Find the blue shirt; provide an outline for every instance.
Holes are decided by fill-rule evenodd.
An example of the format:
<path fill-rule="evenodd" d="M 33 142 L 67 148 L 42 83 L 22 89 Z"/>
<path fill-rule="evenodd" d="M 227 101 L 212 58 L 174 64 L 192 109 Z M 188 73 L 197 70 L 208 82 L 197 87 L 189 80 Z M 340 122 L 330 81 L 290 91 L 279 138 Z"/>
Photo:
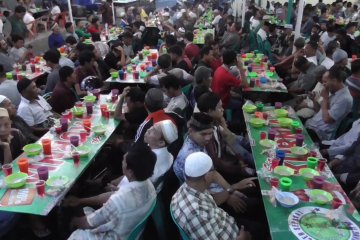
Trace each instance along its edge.
<path fill-rule="evenodd" d="M 183 182 L 185 181 L 185 172 L 184 168 L 185 160 L 189 154 L 197 152 L 202 152 L 207 153 L 205 147 L 200 146 L 188 137 L 187 137 L 181 149 L 178 154 L 174 164 L 173 169 L 175 173 L 179 180 Z"/>
<path fill-rule="evenodd" d="M 65 42 L 63 36 L 60 34 L 56 34 L 52 33 L 48 38 L 48 44 L 50 49 L 59 48 L 65 45 Z"/>
<path fill-rule="evenodd" d="M 325 123 L 322 116 L 322 109 L 317 113 L 310 119 L 306 123 L 306 127 L 315 131 L 321 140 L 331 140 L 335 131 L 338 127 L 341 122 L 351 110 L 353 101 L 353 99 L 347 87 L 345 87 L 332 94 L 329 98 L 330 106 L 329 113 L 330 117 L 334 120 L 332 123 Z"/>

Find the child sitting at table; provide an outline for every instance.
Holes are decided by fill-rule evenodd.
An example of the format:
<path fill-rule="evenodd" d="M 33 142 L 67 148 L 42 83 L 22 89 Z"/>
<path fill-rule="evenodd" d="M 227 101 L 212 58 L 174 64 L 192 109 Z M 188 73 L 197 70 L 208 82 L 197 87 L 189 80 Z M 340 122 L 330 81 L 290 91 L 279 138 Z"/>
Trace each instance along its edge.
<path fill-rule="evenodd" d="M 22 153 L 22 149 L 26 144 L 26 140 L 22 133 L 16 129 L 11 129 L 11 122 L 8 111 L 4 108 L 0 108 L 0 160 L 1 164 L 6 164 L 11 162 Z"/>

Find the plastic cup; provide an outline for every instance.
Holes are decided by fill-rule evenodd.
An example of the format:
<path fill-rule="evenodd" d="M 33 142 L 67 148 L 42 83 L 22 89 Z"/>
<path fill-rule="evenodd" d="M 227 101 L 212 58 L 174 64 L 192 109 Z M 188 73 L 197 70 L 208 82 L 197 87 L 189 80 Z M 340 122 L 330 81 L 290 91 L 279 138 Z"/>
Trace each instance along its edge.
<path fill-rule="evenodd" d="M 271 161 L 271 169 L 273 170 L 278 166 L 280 162 L 280 158 L 273 158 Z"/>
<path fill-rule="evenodd" d="M 61 128 L 62 132 L 67 132 L 68 128 L 68 118 L 62 117 L 60 120 Z"/>
<path fill-rule="evenodd" d="M 62 133 L 62 129 L 61 125 L 56 125 L 55 127 L 55 131 L 57 134 L 61 134 Z"/>
<path fill-rule="evenodd" d="M 271 188 L 274 187 L 278 188 L 279 186 L 279 179 L 277 178 L 271 178 L 270 180 L 270 184 Z"/>
<path fill-rule="evenodd" d="M 75 165 L 78 166 L 80 162 L 80 154 L 77 152 L 73 152 L 72 155 L 73 160 Z"/>
<path fill-rule="evenodd" d="M 144 58 L 144 56 L 142 52 L 139 52 L 138 55 L 140 61 L 142 61 Z"/>
<path fill-rule="evenodd" d="M 260 135 L 260 139 L 262 140 L 266 139 L 267 135 L 266 132 L 261 132 Z"/>
<path fill-rule="evenodd" d="M 272 72 L 275 72 L 275 67 L 271 67 L 268 69 Z"/>
<path fill-rule="evenodd" d="M 12 164 L 5 164 L 2 166 L 3 172 L 4 170 L 4 175 L 7 176 L 11 175 L 12 173 Z"/>
<path fill-rule="evenodd" d="M 45 182 L 44 180 L 40 180 L 40 181 L 36 183 L 36 186 L 37 192 L 39 196 L 39 197 L 43 197 L 45 194 Z"/>
<path fill-rule="evenodd" d="M 22 71 L 26 71 L 27 67 L 27 66 L 24 62 L 22 65 Z"/>
<path fill-rule="evenodd" d="M 133 78 L 135 79 L 139 79 L 139 72 L 138 71 L 134 71 L 133 74 Z"/>
<path fill-rule="evenodd" d="M 118 96 L 119 92 L 119 90 L 117 89 L 112 89 L 111 92 L 112 96 Z"/>
<path fill-rule="evenodd" d="M 296 129 L 300 127 L 300 122 L 298 121 L 293 121 L 291 125 L 292 133 L 296 133 Z"/>
<path fill-rule="evenodd" d="M 93 112 L 93 103 L 86 103 L 86 110 L 88 115 L 91 115 Z"/>
<path fill-rule="evenodd" d="M 319 172 L 323 171 L 327 162 L 327 159 L 323 158 L 322 158 L 318 160 L 318 171 L 321 171 Z"/>
<path fill-rule="evenodd" d="M 300 146 L 299 147 L 303 146 L 304 139 L 304 135 L 302 134 L 296 134 L 296 146 Z"/>
<path fill-rule="evenodd" d="M 100 92 L 100 90 L 98 89 L 94 89 L 93 91 L 92 89 L 92 93 L 96 98 L 96 100 L 99 100 Z"/>
<path fill-rule="evenodd" d="M 289 191 L 291 187 L 292 183 L 292 180 L 290 178 L 286 177 L 282 177 L 280 180 L 280 189 L 283 191 Z"/>
<path fill-rule="evenodd" d="M 152 66 L 152 67 L 156 67 L 157 63 L 156 60 L 151 60 Z"/>
<path fill-rule="evenodd" d="M 119 76 L 120 80 L 124 80 L 125 78 L 124 79 L 124 74 L 125 74 L 123 70 L 120 70 L 119 72 Z"/>
<path fill-rule="evenodd" d="M 43 152 L 46 155 L 50 155 L 52 154 L 51 149 L 51 140 L 49 139 L 42 139 L 42 140 Z"/>
<path fill-rule="evenodd" d="M 83 130 L 81 130 L 80 133 L 80 140 L 82 143 L 86 142 L 87 134 L 87 132 Z"/>
<path fill-rule="evenodd" d="M 250 87 L 253 88 L 255 87 L 255 79 L 251 79 L 250 82 Z"/>
<path fill-rule="evenodd" d="M 312 157 L 317 157 L 317 152 L 313 150 L 309 152 L 309 156 Z"/>
<path fill-rule="evenodd" d="M 90 119 L 84 119 L 83 122 L 83 126 L 85 130 L 89 133 L 91 130 L 91 123 Z"/>
<path fill-rule="evenodd" d="M 272 129 L 271 128 L 268 132 L 268 139 L 271 140 L 275 140 L 276 132 L 276 130 Z"/>
<path fill-rule="evenodd" d="M 42 166 L 37 169 L 38 175 L 40 180 L 42 180 L 46 181 L 48 178 L 48 167 L 44 166 Z"/>
<path fill-rule="evenodd" d="M 70 144 L 76 147 L 80 146 L 79 145 L 79 139 L 80 141 L 79 136 L 73 135 L 75 136 L 70 136 Z"/>
<path fill-rule="evenodd" d="M 275 109 L 281 109 L 282 107 L 282 103 L 280 102 L 275 102 Z"/>
<path fill-rule="evenodd" d="M 248 72 L 252 72 L 252 70 L 253 70 L 251 66 L 248 66 Z"/>
<path fill-rule="evenodd" d="M 256 105 L 258 111 L 261 111 L 259 112 L 263 111 L 264 105 L 265 104 L 260 103 Z"/>
<path fill-rule="evenodd" d="M 265 112 L 263 112 L 263 119 L 266 120 L 268 119 L 268 114 Z"/>
<path fill-rule="evenodd" d="M 102 112 L 104 113 L 104 117 L 105 119 L 109 119 L 110 117 L 110 112 L 106 109 Z"/>
<path fill-rule="evenodd" d="M 335 209 L 339 208 L 342 204 L 342 201 L 338 198 L 334 198 L 332 204 L 332 208 Z"/>
<path fill-rule="evenodd" d="M 35 72 L 38 73 L 40 72 L 40 67 L 35 66 L 37 67 L 35 67 Z"/>
<path fill-rule="evenodd" d="M 18 161 L 18 165 L 20 172 L 22 172 L 28 174 L 28 159 L 24 158 L 23 159 L 19 159 Z"/>
<path fill-rule="evenodd" d="M 104 111 L 107 110 L 107 105 L 106 104 L 102 104 L 100 105 L 101 115 L 104 116 Z"/>
<path fill-rule="evenodd" d="M 324 177 L 318 176 L 314 176 L 312 180 L 313 188 L 316 189 L 322 189 L 323 185 L 324 185 L 325 181 Z"/>
<path fill-rule="evenodd" d="M 83 103 L 79 101 L 75 103 L 75 106 L 78 107 L 83 107 Z"/>
<path fill-rule="evenodd" d="M 35 73 L 35 65 L 33 64 L 30 65 L 31 71 L 33 73 Z"/>
<path fill-rule="evenodd" d="M 255 84 L 258 88 L 260 85 L 260 81 L 257 77 L 257 79 L 255 79 Z"/>
<path fill-rule="evenodd" d="M 297 134 L 301 134 L 302 132 L 302 128 L 296 128 L 295 133 Z"/>
<path fill-rule="evenodd" d="M 308 168 L 315 169 L 317 167 L 318 163 L 318 158 L 314 157 L 308 157 L 307 160 L 307 164 Z"/>
<path fill-rule="evenodd" d="M 132 70 L 135 71 L 136 71 L 136 67 L 138 67 L 136 65 L 132 65 Z"/>
<path fill-rule="evenodd" d="M 13 80 L 17 80 L 17 74 L 14 72 L 12 75 Z"/>
<path fill-rule="evenodd" d="M 12 72 L 8 72 L 6 73 L 6 77 L 8 80 L 12 80 L 13 79 L 13 75 Z"/>

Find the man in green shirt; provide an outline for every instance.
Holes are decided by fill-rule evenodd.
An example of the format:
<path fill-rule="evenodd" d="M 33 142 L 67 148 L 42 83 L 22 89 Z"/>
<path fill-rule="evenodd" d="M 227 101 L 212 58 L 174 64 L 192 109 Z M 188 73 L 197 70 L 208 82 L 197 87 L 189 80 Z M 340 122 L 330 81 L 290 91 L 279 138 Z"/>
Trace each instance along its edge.
<path fill-rule="evenodd" d="M 18 35 L 25 39 L 27 31 L 28 31 L 24 22 L 23 23 L 23 18 L 25 14 L 26 10 L 23 6 L 17 6 L 15 9 L 14 14 L 8 18 L 10 23 L 11 23 L 12 28 L 11 35 Z"/>
<path fill-rule="evenodd" d="M 75 32 L 81 40 L 81 38 L 90 38 L 91 36 L 91 34 L 90 34 L 85 31 L 84 24 L 82 20 L 77 20 L 76 23 L 76 28 Z"/>

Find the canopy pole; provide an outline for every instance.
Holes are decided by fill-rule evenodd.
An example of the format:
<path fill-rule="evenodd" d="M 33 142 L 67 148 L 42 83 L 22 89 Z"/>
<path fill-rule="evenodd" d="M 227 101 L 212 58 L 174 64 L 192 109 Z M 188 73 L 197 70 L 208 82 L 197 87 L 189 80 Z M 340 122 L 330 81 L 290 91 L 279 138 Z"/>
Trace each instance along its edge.
<path fill-rule="evenodd" d="M 242 18 L 242 28 L 243 28 L 245 23 L 245 19 L 246 5 L 246 0 L 242 0 L 242 14 L 241 12 Z"/>
<path fill-rule="evenodd" d="M 71 22 L 73 23 L 74 22 L 73 19 L 72 11 L 71 4 L 71 0 L 69 0 L 67 1 L 68 5 L 68 10 L 70 21 Z"/>
<path fill-rule="evenodd" d="M 294 38 L 295 40 L 300 37 L 301 37 L 300 31 L 301 29 L 302 20 L 303 16 L 303 11 L 305 2 L 304 0 L 300 0 L 299 2 L 297 16 L 295 30 L 295 38 Z M 293 49 L 293 53 L 295 50 L 295 46 Z"/>
<path fill-rule="evenodd" d="M 293 10 L 293 0 L 289 0 L 288 3 L 288 10 L 286 23 L 289 24 L 291 23 L 291 21 Z"/>
<path fill-rule="evenodd" d="M 114 3 L 112 0 L 112 6 L 113 20 L 113 26 L 116 26 L 115 17 L 115 12 Z"/>

